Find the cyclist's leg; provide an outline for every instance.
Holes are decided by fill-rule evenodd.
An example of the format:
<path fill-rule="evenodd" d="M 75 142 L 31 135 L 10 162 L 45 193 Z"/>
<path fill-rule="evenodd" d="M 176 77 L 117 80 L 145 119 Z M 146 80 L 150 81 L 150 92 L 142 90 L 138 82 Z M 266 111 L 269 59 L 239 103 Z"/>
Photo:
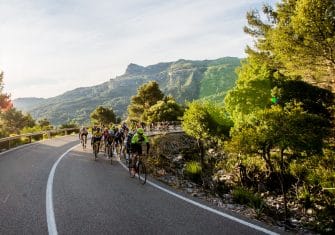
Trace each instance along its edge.
<path fill-rule="evenodd" d="M 139 179 L 142 184 L 145 184 L 146 182 L 146 180 L 147 176 L 145 163 L 143 161 L 143 156 L 139 156 L 139 160 L 136 167 Z"/>
<path fill-rule="evenodd" d="M 134 177 L 135 175 L 135 169 L 133 164 L 135 161 L 135 155 L 136 154 L 132 153 L 130 155 L 128 167 L 129 171 L 130 177 Z"/>

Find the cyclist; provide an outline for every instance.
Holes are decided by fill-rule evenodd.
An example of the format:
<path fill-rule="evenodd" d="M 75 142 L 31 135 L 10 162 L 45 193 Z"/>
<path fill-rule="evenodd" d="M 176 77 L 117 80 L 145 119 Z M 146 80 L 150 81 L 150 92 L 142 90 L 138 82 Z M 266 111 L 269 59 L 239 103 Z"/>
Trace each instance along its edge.
<path fill-rule="evenodd" d="M 103 130 L 102 137 L 103 142 L 104 146 L 104 151 L 106 156 L 107 145 L 107 141 L 109 134 L 109 130 L 106 126 Z"/>
<path fill-rule="evenodd" d="M 134 137 L 134 132 L 130 131 L 129 131 L 126 138 L 125 139 L 123 153 L 124 151 L 124 155 L 126 159 L 127 162 L 129 159 L 129 157 L 131 153 L 131 142 L 133 135 Z"/>
<path fill-rule="evenodd" d="M 131 140 L 131 152 L 134 153 L 135 153 L 135 155 L 133 154 L 131 158 L 132 166 L 132 173 L 134 173 L 135 161 L 135 157 L 137 156 L 141 156 L 142 154 L 142 144 L 146 144 L 147 149 L 146 150 L 147 155 L 149 153 L 150 145 L 148 139 L 148 138 L 144 133 L 144 132 L 143 128 L 138 128 Z"/>
<path fill-rule="evenodd" d="M 121 126 L 121 129 L 124 136 L 124 138 L 126 138 L 129 131 L 129 129 L 124 121 Z"/>
<path fill-rule="evenodd" d="M 116 152 L 116 156 L 117 155 L 122 152 L 122 146 L 124 137 L 122 132 L 120 131 L 122 130 L 117 127 L 115 127 L 114 132 L 114 140 Z"/>
<path fill-rule="evenodd" d="M 94 128 L 96 129 L 92 131 L 92 135 L 91 144 L 92 147 L 95 143 L 95 142 L 99 142 L 100 143 L 101 139 L 102 139 L 102 133 L 100 128 L 98 127 L 96 128 Z M 98 151 L 99 153 L 99 150 L 100 144 L 99 144 L 98 147 L 97 153 Z"/>
<path fill-rule="evenodd" d="M 82 144 L 83 142 L 83 147 L 86 148 L 87 139 L 88 133 L 88 131 L 86 127 L 82 127 L 80 131 L 79 132 L 79 139 L 81 142 Z"/>
<path fill-rule="evenodd" d="M 113 156 L 114 146 L 114 137 L 115 139 L 114 130 L 115 127 L 113 126 L 112 125 L 108 131 L 108 134 L 106 136 L 108 137 L 105 137 L 105 146 L 106 146 L 108 150 L 107 153 L 108 153 L 107 155 L 107 159 L 108 159 Z"/>

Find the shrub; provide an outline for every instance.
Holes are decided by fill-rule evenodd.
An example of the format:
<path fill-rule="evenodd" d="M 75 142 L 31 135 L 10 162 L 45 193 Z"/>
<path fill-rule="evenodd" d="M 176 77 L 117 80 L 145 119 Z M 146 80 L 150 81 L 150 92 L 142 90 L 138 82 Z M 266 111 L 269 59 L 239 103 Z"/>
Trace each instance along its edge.
<path fill-rule="evenodd" d="M 184 175 L 194 182 L 196 183 L 200 183 L 201 182 L 201 178 L 202 168 L 200 163 L 195 161 L 190 161 L 192 162 L 187 162 L 185 167 L 184 170 Z"/>
<path fill-rule="evenodd" d="M 256 214 L 256 215 L 258 218 L 266 207 L 266 205 L 265 203 L 259 194 L 256 194 L 246 189 L 241 187 L 238 187 L 233 190 L 232 195 L 234 202 L 240 204 L 247 205 L 251 207 L 255 210 Z"/>

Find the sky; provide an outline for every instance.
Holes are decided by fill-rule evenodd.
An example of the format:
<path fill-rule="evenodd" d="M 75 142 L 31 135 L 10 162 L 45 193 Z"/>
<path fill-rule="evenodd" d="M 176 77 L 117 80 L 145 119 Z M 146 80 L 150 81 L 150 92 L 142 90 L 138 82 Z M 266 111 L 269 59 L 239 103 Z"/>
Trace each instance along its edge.
<path fill-rule="evenodd" d="M 123 74 L 130 63 L 146 66 L 162 62 L 168 62 L 184 59 L 196 60 L 215 59 L 227 56 L 243 58 L 247 56 L 244 52 L 246 45 L 253 45 L 253 39 L 243 32 L 243 28 L 246 24 L 246 12 L 253 9 L 260 9 L 264 2 L 275 6 L 276 0 L 143 0 L 0 0 L 0 70 L 4 72 L 4 91 L 11 94 L 12 99 L 24 97 L 38 97 L 47 98 L 59 95 L 72 89 L 100 84 Z"/>

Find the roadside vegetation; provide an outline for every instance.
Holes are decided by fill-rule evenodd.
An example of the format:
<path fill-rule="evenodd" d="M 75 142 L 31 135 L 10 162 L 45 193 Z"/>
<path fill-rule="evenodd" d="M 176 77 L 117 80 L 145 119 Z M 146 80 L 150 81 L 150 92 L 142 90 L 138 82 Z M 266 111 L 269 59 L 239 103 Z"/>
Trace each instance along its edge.
<path fill-rule="evenodd" d="M 259 218 L 266 214 L 272 216 L 277 223 L 294 230 L 299 225 L 318 233 L 333 234 L 335 230 L 335 138 L 334 116 L 335 68 L 335 2 L 331 0 L 290 0 L 281 2 L 274 8 L 265 4 L 261 11 L 254 10 L 247 13 L 248 24 L 244 30 L 255 39 L 255 45 L 246 48 L 247 57 L 237 71 L 238 78 L 234 87 L 227 92 L 222 93 L 218 91 L 213 99 L 204 99 L 178 104 L 173 96 L 163 94 L 156 81 L 149 81 L 138 88 L 136 95 L 132 96 L 125 121 L 129 124 L 134 122 L 148 124 L 153 122 L 180 121 L 187 136 L 175 136 L 167 142 L 166 137 L 153 138 L 152 154 L 148 160 L 150 172 L 162 175 L 170 173 L 193 182 L 203 188 L 207 193 L 224 198 L 230 194 L 234 202 L 247 205 L 254 209 Z M 0 75 L 0 137 L 43 130 L 49 130 L 54 128 L 47 119 L 33 120 L 31 116 L 13 108 L 8 94 L 3 93 L 3 73 Z M 91 114 L 91 119 L 87 124 L 108 125 L 122 121 L 110 107 L 98 106 Z M 208 74 L 200 92 L 203 96 L 208 95 L 212 82 L 223 68 L 212 67 L 212 73 Z M 77 122 L 69 120 L 63 127 L 78 126 Z M 222 82 L 222 87 L 232 85 Z"/>

